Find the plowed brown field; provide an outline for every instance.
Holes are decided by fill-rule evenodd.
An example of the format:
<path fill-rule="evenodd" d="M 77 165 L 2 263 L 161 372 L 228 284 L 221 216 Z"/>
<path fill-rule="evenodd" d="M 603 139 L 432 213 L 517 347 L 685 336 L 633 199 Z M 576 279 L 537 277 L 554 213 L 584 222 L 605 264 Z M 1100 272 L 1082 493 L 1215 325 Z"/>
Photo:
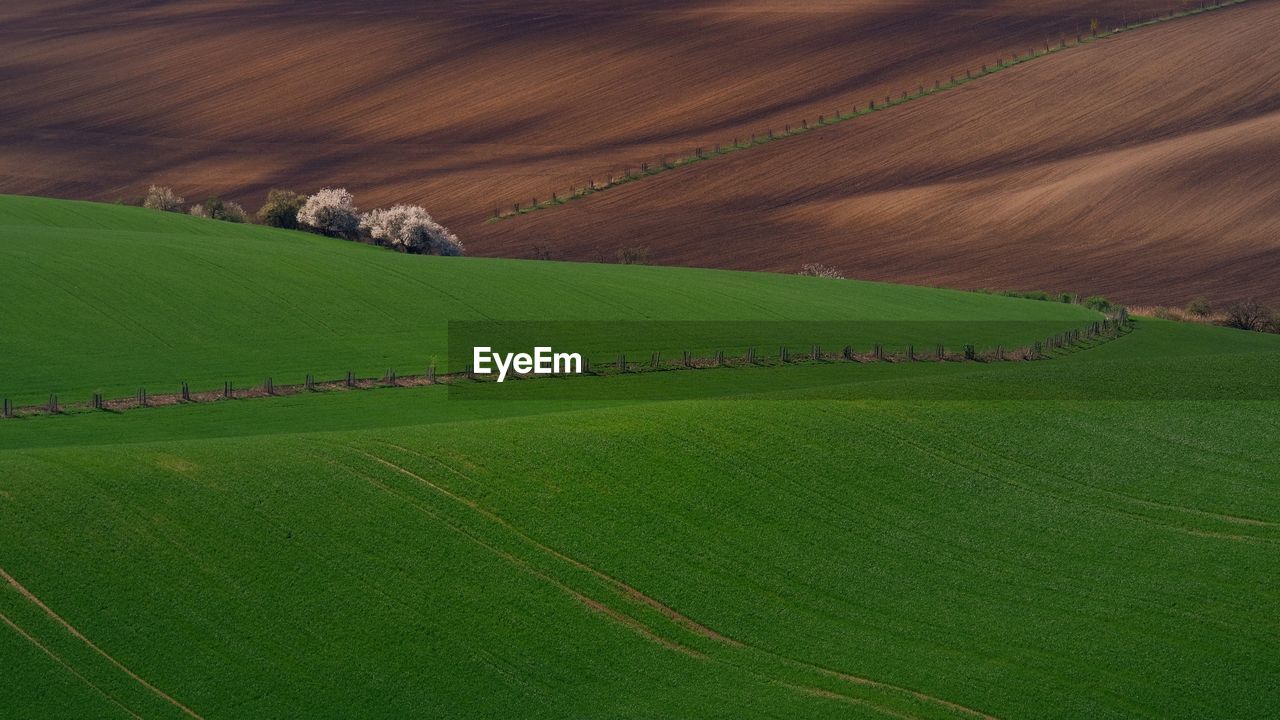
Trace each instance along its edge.
<path fill-rule="evenodd" d="M 492 225 L 482 222 L 493 210 L 620 169 L 882 98 L 1079 31 L 1096 17 L 1103 27 L 1169 6 L 1168 2 L 863 2 L 752 0 L 729 2 L 536 2 L 105 3 L 98 0 L 0 8 L 0 191 L 104 199 L 138 194 L 150 181 L 171 185 L 193 200 L 215 192 L 255 207 L 268 186 L 346 185 L 365 206 L 408 200 L 424 204 L 465 239 L 472 254 L 521 256 L 541 244 L 570 259 L 610 256 L 622 245 L 648 245 L 654 262 L 787 271 L 814 260 L 840 266 L 850 276 L 957 286 L 1006 286 L 1102 292 L 1133 302 L 1178 302 L 1201 292 L 1217 298 L 1280 294 L 1280 55 L 1272 41 L 1280 30 L 1280 4 L 1262 0 L 1071 50 L 893 110 L 664 175 L 547 211 Z"/>

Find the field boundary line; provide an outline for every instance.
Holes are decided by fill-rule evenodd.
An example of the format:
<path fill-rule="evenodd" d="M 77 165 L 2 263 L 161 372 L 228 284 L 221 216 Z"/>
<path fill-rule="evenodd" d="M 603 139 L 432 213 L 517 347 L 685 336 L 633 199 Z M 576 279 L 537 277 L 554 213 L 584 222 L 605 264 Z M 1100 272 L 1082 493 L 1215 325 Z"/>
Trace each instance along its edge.
<path fill-rule="evenodd" d="M 561 205 L 670 171 L 816 130 L 843 123 L 963 86 L 1009 68 L 1130 32 L 1242 4 L 1249 0 L 1221 0 L 1182 10 L 1171 10 L 1146 20 L 1140 19 L 1106 30 L 1095 27 L 1087 34 L 1077 34 L 1075 42 L 1071 42 L 1066 34 L 1058 33 L 1061 39 L 1057 45 L 1046 42 L 1044 50 L 1033 49 L 1026 55 L 1013 54 L 1007 61 L 1002 54 L 992 66 L 983 63 L 980 71 L 966 70 L 964 76 L 952 75 L 949 81 L 936 80 L 932 88 L 922 85 L 915 91 L 903 91 L 899 97 L 889 96 L 879 106 L 874 99 L 862 110 L 856 103 L 850 113 L 837 113 L 831 116 L 819 115 L 815 124 L 810 125 L 806 117 L 797 128 L 787 124 L 782 132 L 771 129 L 759 135 L 753 132 L 744 144 L 739 136 L 729 145 L 716 144 L 710 153 L 699 147 L 689 154 L 669 160 L 664 155 L 658 164 L 642 163 L 634 174 L 630 166 L 616 175 L 611 173 L 606 181 L 598 183 L 594 177 L 581 187 L 571 187 L 567 193 L 552 191 L 550 199 L 539 201 L 536 197 L 526 206 L 517 201 L 506 210 L 499 203 L 485 222 L 495 223 Z"/>
<path fill-rule="evenodd" d="M 202 716 L 137 674 L 97 645 L 46 604 L 26 587 L 19 582 L 2 567 L 0 567 L 0 577 L 25 598 L 39 608 L 49 617 L 64 627 L 69 633 L 152 693 L 167 702 L 187 715 L 198 720 L 205 720 Z"/>

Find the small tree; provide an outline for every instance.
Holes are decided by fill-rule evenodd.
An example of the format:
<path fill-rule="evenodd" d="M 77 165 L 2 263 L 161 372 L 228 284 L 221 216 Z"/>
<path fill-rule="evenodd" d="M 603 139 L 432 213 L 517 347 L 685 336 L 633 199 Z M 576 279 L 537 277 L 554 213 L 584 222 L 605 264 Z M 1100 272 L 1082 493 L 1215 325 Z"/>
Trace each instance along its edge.
<path fill-rule="evenodd" d="M 184 199 L 167 186 L 150 185 L 142 206 L 149 209 L 170 212 L 180 212 Z"/>
<path fill-rule="evenodd" d="M 1269 310 L 1255 299 L 1249 299 L 1230 305 L 1226 310 L 1226 317 L 1221 323 L 1228 327 L 1259 332 L 1268 330 L 1272 325 L 1273 319 Z"/>
<path fill-rule="evenodd" d="M 377 243 L 407 252 L 448 256 L 459 256 L 463 254 L 463 246 L 460 240 L 446 228 L 435 221 L 422 206 L 396 205 L 389 209 L 377 209 L 365 214 L 360 221 L 360 229 Z"/>
<path fill-rule="evenodd" d="M 1197 297 L 1188 303 L 1186 310 L 1189 314 L 1202 318 L 1212 315 L 1214 309 L 1212 304 L 1207 298 L 1201 297 Z"/>
<path fill-rule="evenodd" d="M 229 201 L 223 201 L 215 196 L 209 198 L 202 204 L 193 205 L 188 211 L 190 215 L 235 223 L 242 223 L 247 222 L 247 214 L 239 204 Z"/>
<path fill-rule="evenodd" d="M 353 195 L 344 189 L 325 188 L 305 200 L 297 214 L 297 222 L 300 227 L 322 234 L 349 239 L 356 239 L 360 224 L 360 217 L 353 201 Z"/>
<path fill-rule="evenodd" d="M 809 263 L 803 265 L 801 269 L 797 274 L 803 276 L 817 277 L 833 279 L 846 279 L 840 270 L 834 267 L 819 263 Z"/>
<path fill-rule="evenodd" d="M 268 194 L 266 202 L 258 211 L 257 215 L 258 221 L 267 226 L 290 229 L 296 229 L 298 225 L 298 213 L 307 199 L 292 191 L 280 189 L 271 189 Z"/>

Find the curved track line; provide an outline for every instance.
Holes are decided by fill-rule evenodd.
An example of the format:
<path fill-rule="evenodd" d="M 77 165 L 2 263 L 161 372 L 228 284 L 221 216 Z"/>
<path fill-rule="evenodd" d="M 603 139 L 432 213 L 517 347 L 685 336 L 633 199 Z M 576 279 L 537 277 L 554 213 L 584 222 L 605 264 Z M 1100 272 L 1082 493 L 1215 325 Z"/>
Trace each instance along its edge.
<path fill-rule="evenodd" d="M 420 512 L 442 523 L 451 530 L 522 570 L 558 588 L 592 611 L 605 615 L 647 639 L 668 648 L 698 659 L 708 659 L 705 654 L 662 636 L 642 622 L 582 593 L 532 566 L 528 562 L 481 539 L 470 532 L 375 479 L 343 464 L 331 461 L 326 461 L 359 477 L 383 492 L 408 504 Z"/>
<path fill-rule="evenodd" d="M 650 607 L 695 633 L 734 647 L 742 647 L 741 643 L 697 622 L 650 596 L 612 576 L 536 540 L 499 515 L 481 506 L 474 501 L 449 491 L 411 471 L 384 458 L 357 450 L 363 455 L 412 478 L 464 504 L 504 527 L 545 553 L 592 574 L 617 588 L 625 595 Z M 465 475 L 437 459 L 394 444 L 383 443 L 399 450 L 433 462 L 449 472 L 467 479 Z"/>
<path fill-rule="evenodd" d="M 800 693 L 831 700 L 870 708 L 885 715 L 903 720 L 922 720 L 916 716 L 898 712 L 870 703 L 866 701 L 819 688 L 792 684 L 778 681 L 777 684 Z"/>
<path fill-rule="evenodd" d="M 71 634 L 109 662 L 152 693 L 196 720 L 205 720 L 202 716 L 132 671 L 125 665 L 102 649 L 58 614 L 3 569 L 0 566 L 0 578 L 2 578 L 25 598 L 44 611 L 46 615 L 60 624 Z"/>
<path fill-rule="evenodd" d="M 838 671 L 805 661 L 785 656 L 767 649 L 747 644 L 724 635 L 684 615 L 633 587 L 603 572 L 543 544 L 532 538 L 497 514 L 482 507 L 475 501 L 448 490 L 395 463 L 357 448 L 351 447 L 359 454 L 418 481 L 466 505 L 515 533 L 539 549 L 590 573 L 612 584 L 622 592 L 652 607 L 689 630 L 737 649 L 750 649 L 791 664 L 860 686 L 905 694 L 927 704 L 932 704 L 950 711 L 982 720 L 1001 720 L 996 716 L 910 688 Z M 391 443 L 381 442 L 385 445 L 433 462 L 445 470 L 466 480 L 470 478 L 438 459 Z"/>
<path fill-rule="evenodd" d="M 10 619 L 4 613 L 0 612 L 0 619 L 30 643 L 56 662 L 73 675 L 106 699 L 129 715 L 137 720 L 143 720 L 143 718 L 124 705 L 86 677 L 46 646 Z"/>

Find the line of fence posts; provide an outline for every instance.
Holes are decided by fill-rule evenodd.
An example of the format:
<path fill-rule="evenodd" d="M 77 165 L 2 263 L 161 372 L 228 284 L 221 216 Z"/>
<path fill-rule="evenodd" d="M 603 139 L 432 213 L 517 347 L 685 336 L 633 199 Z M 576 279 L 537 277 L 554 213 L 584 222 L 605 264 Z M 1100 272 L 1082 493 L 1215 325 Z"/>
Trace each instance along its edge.
<path fill-rule="evenodd" d="M 1105 335 L 1116 336 L 1128 326 L 1129 316 L 1122 308 L 1115 316 L 1092 322 L 1084 329 L 1071 329 L 1032 344 L 1026 357 L 1037 359 L 1045 357 L 1046 350 L 1061 349 Z M 145 388 L 139 388 L 135 398 L 138 407 L 149 407 L 152 399 Z M 963 347 L 963 360 L 977 361 L 978 353 L 975 345 L 966 343 Z M 884 345 L 878 343 L 872 346 L 871 355 L 875 360 L 884 361 L 888 358 Z M 105 403 L 102 392 L 93 392 L 89 406 L 96 410 L 104 409 Z M 5 397 L 0 417 L 13 418 L 16 412 L 12 401 Z M 61 409 L 56 394 L 51 394 L 44 409 L 51 413 L 58 413 Z M 856 361 L 857 357 L 851 345 L 844 345 L 839 356 L 847 361 Z M 756 347 L 747 347 L 743 358 L 747 364 L 755 364 L 758 359 Z M 907 344 L 903 356 L 910 361 L 920 360 L 914 344 Z M 389 368 L 383 378 L 385 383 L 393 386 L 398 385 L 398 376 L 393 368 Z M 616 370 L 628 373 L 628 363 L 624 352 L 617 355 Z M 188 403 L 192 400 L 189 383 L 181 381 L 180 398 Z M 234 398 L 234 387 L 232 381 L 223 381 L 222 398 Z M 691 351 L 683 350 L 680 363 L 686 367 L 693 367 L 695 363 Z M 824 359 L 821 344 L 811 344 L 810 360 Z M 793 360 L 789 348 L 781 345 L 778 357 L 783 364 Z M 662 361 L 661 351 L 654 351 L 650 357 L 649 367 L 660 368 Z M 347 388 L 355 388 L 358 382 L 355 373 L 349 370 L 344 377 Z M 715 366 L 728 365 L 723 349 L 712 355 Z M 272 377 L 266 377 L 262 387 L 267 395 L 276 395 Z M 437 380 L 437 370 L 434 364 L 426 369 L 427 383 L 434 384 Z M 935 357 L 938 361 L 948 360 L 944 344 L 936 344 Z M 305 375 L 305 388 L 309 391 L 317 390 L 314 374 Z M 994 354 L 996 360 L 1003 361 L 1008 357 L 1004 345 L 997 345 Z M 464 373 L 470 380 L 478 377 L 469 364 Z M 590 374 L 591 368 L 589 359 L 583 359 L 584 372 Z"/>

